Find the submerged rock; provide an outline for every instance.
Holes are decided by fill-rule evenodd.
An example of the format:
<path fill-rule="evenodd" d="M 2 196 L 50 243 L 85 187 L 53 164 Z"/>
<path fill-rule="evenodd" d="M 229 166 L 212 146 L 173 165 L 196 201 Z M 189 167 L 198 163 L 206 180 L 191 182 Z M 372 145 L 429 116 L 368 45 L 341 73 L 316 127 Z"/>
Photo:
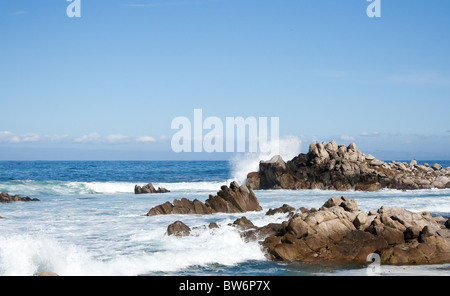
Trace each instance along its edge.
<path fill-rule="evenodd" d="M 440 164 L 435 164 L 431 167 L 427 165 L 419 165 L 414 160 L 409 163 L 393 162 L 387 163 L 369 154 L 367 155 L 359 151 L 356 144 L 352 143 L 348 146 L 338 145 L 334 140 L 329 143 L 312 143 L 307 154 L 301 154 L 286 162 L 278 156 L 274 157 L 269 161 L 260 161 L 258 172 L 252 172 L 247 175 L 246 184 L 253 189 L 318 189 L 341 190 L 375 191 L 385 188 L 407 190 L 437 188 L 450 188 L 450 169 L 443 169 Z"/>
<path fill-rule="evenodd" d="M 196 199 L 193 201 L 183 198 L 180 200 L 175 199 L 173 203 L 167 202 L 152 208 L 147 214 L 147 216 L 174 214 L 211 214 L 219 212 L 226 213 L 241 213 L 249 211 L 258 211 L 262 210 L 258 200 L 253 191 L 248 187 L 244 185 L 240 186 L 237 182 L 232 182 L 229 187 L 224 185 L 215 197 L 211 195 L 204 203 Z"/>

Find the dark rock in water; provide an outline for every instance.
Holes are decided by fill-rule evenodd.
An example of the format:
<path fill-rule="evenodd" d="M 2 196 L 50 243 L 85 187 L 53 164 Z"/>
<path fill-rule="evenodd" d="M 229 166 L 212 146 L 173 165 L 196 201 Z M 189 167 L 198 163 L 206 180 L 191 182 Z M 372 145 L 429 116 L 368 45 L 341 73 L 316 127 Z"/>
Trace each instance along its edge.
<path fill-rule="evenodd" d="M 280 213 L 288 213 L 296 211 L 294 210 L 296 209 L 286 204 L 283 204 L 283 206 L 275 209 L 269 209 L 266 213 L 266 215 L 274 215 Z"/>
<path fill-rule="evenodd" d="M 264 240 L 265 238 L 279 234 L 285 227 L 282 223 L 270 223 L 270 224 L 260 227 L 254 227 L 247 230 L 241 233 L 241 237 L 247 242 L 252 241 Z"/>
<path fill-rule="evenodd" d="M 340 198 L 334 197 L 328 200 L 323 206 L 323 208 L 330 208 L 336 206 L 342 207 L 343 208 L 347 211 L 351 212 L 355 211 L 359 211 L 357 204 L 355 200 L 349 200 L 347 197 L 343 196 Z"/>
<path fill-rule="evenodd" d="M 147 185 L 141 187 L 141 186 L 136 185 L 135 188 L 135 194 L 147 194 L 160 193 L 164 193 L 171 192 L 165 188 L 158 187 L 158 189 L 155 189 L 152 183 L 148 183 Z"/>
<path fill-rule="evenodd" d="M 249 220 L 245 217 L 241 217 L 234 221 L 232 225 L 237 227 L 242 230 L 246 230 L 256 228 L 254 224 Z"/>
<path fill-rule="evenodd" d="M 377 212 L 372 211 L 368 214 L 359 210 L 355 201 L 343 197 L 330 199 L 317 211 L 311 211 L 299 213 L 287 221 L 282 223 L 276 232 L 266 237 L 261 244 L 266 248 L 268 256 L 273 259 L 286 261 L 299 260 L 305 262 L 352 262 L 365 263 L 368 255 L 375 253 L 380 255 L 382 264 L 399 265 L 439 264 L 450 263 L 450 230 L 442 223 L 438 223 L 428 212 L 416 213 L 399 208 L 381 207 Z M 247 237 L 251 237 L 250 233 Z"/>
<path fill-rule="evenodd" d="M 211 222 L 208 226 L 209 229 L 215 229 L 219 228 L 218 224 L 214 222 Z"/>
<path fill-rule="evenodd" d="M 158 187 L 158 190 L 157 188 L 156 193 L 167 193 L 171 191 L 163 187 Z"/>
<path fill-rule="evenodd" d="M 431 167 L 424 165 L 418 165 L 416 160 L 409 163 L 403 162 L 395 162 L 387 163 L 377 159 L 373 155 L 361 153 L 354 142 L 348 146 L 340 145 L 333 141 L 329 143 L 312 143 L 307 154 L 301 154 L 286 162 L 278 156 L 274 157 L 269 161 L 260 161 L 258 172 L 252 172 L 247 175 L 246 184 L 252 189 L 324 189 L 344 191 L 348 190 L 369 191 L 375 191 L 385 188 L 404 190 L 439 188 L 450 188 L 450 168 L 443 169 L 441 165 L 436 164 Z"/>
<path fill-rule="evenodd" d="M 161 215 L 172 214 L 173 205 L 169 202 L 166 202 L 166 203 L 159 205 L 151 209 L 147 215 L 148 216 Z"/>
<path fill-rule="evenodd" d="M 234 213 L 241 213 L 249 211 L 258 211 L 262 210 L 261 205 L 260 207 L 259 202 L 254 193 L 250 188 L 244 185 L 240 186 L 236 181 L 230 183 L 230 187 L 223 185 L 220 190 L 215 197 L 211 195 L 209 197 L 205 202 L 205 206 L 212 208 L 215 212 Z"/>
<path fill-rule="evenodd" d="M 170 235 L 181 236 L 189 236 L 191 230 L 187 225 L 180 221 L 176 221 L 168 226 L 167 232 L 170 237 Z"/>
<path fill-rule="evenodd" d="M 0 202 L 10 202 L 23 201 L 27 202 L 28 201 L 39 201 L 39 199 L 35 198 L 25 197 L 21 197 L 17 195 L 12 196 L 4 192 L 3 191 L 0 195 Z"/>
<path fill-rule="evenodd" d="M 175 199 L 173 203 L 167 202 L 161 205 L 159 205 L 151 209 L 147 214 L 147 216 L 151 216 L 165 214 L 212 214 L 217 212 L 230 213 L 241 213 L 249 211 L 258 211 L 262 210 L 258 200 L 253 191 L 246 186 L 240 186 L 235 182 L 231 182 L 230 187 L 222 186 L 220 191 L 214 196 L 210 195 L 208 199 L 203 203 L 196 199 L 193 201 L 183 198 L 180 200 Z"/>
<path fill-rule="evenodd" d="M 382 188 L 381 184 L 377 182 L 373 183 L 357 183 L 355 186 L 355 190 L 358 191 L 363 191 L 372 192 L 381 190 Z"/>

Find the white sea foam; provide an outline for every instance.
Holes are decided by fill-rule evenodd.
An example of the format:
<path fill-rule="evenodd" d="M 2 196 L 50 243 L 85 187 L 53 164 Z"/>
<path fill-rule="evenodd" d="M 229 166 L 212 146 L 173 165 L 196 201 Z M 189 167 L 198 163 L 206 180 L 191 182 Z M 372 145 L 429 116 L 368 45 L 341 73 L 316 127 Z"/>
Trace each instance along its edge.
<path fill-rule="evenodd" d="M 99 258 L 91 253 L 86 247 L 82 247 L 71 244 L 60 243 L 55 239 L 42 235 L 33 236 L 29 235 L 22 235 L 0 236 L 1 243 L 0 248 L 0 275 L 7 276 L 17 275 L 21 276 L 34 275 L 44 271 L 51 271 L 64 276 L 99 275 L 113 276 L 118 275 L 140 275 L 151 274 L 155 272 L 175 272 L 193 266 L 206 266 L 210 264 L 218 264 L 226 266 L 231 266 L 249 260 L 265 260 L 262 250 L 257 243 L 245 243 L 234 228 L 227 226 L 217 229 L 202 229 L 194 231 L 192 236 L 181 238 L 168 236 L 163 233 L 152 237 L 152 239 L 159 239 L 159 251 L 149 251 L 144 248 L 132 254 L 117 255 L 110 258 Z M 151 244 L 144 235 L 143 239 L 134 239 L 141 244 Z"/>
<path fill-rule="evenodd" d="M 287 162 L 296 156 L 300 153 L 301 145 L 301 141 L 298 137 L 292 136 L 279 137 L 280 138 L 278 143 L 269 142 L 270 145 L 276 145 L 276 147 L 270 147 L 270 149 L 263 148 L 262 151 L 270 151 L 270 153 L 249 153 L 242 155 L 237 155 L 231 160 L 232 166 L 232 173 L 233 179 L 237 181 L 240 184 L 244 184 L 246 180 L 248 173 L 258 171 L 260 161 L 266 161 L 271 159 L 271 158 L 276 155 L 271 152 L 274 151 L 278 151 L 283 160 Z"/>
<path fill-rule="evenodd" d="M 134 189 L 135 185 L 143 186 L 147 183 L 115 182 L 79 182 L 57 181 L 38 181 L 25 180 L 21 181 L 16 181 L 0 182 L 0 192 L 5 192 L 15 194 L 31 196 L 38 195 L 71 195 L 75 194 L 79 195 L 90 194 L 107 194 L 134 193 Z M 155 188 L 164 187 L 172 191 L 184 191 L 188 190 L 201 191 L 218 191 L 222 185 L 228 185 L 234 180 L 230 180 L 203 182 L 186 182 L 164 183 L 153 183 Z"/>
<path fill-rule="evenodd" d="M 156 188 L 159 187 L 163 187 L 168 189 L 172 191 L 184 191 L 188 190 L 209 191 L 218 191 L 222 185 L 227 185 L 227 186 L 234 180 L 231 179 L 227 180 L 220 181 L 200 182 L 188 182 L 166 183 L 153 183 L 153 184 Z"/>

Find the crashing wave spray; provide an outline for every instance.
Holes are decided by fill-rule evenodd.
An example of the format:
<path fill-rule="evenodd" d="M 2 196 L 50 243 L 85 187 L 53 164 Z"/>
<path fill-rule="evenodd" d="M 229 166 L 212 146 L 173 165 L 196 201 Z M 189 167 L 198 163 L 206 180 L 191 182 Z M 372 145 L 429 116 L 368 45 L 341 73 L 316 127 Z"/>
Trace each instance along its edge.
<path fill-rule="evenodd" d="M 259 162 L 269 160 L 274 156 L 278 154 L 282 157 L 285 162 L 300 154 L 301 146 L 301 141 L 298 137 L 292 136 L 279 137 L 279 141 L 266 143 L 271 147 L 262 147 L 261 152 L 255 153 L 237 154 L 231 159 L 232 171 L 232 178 L 240 184 L 245 184 L 248 173 L 258 171 L 259 167 Z"/>

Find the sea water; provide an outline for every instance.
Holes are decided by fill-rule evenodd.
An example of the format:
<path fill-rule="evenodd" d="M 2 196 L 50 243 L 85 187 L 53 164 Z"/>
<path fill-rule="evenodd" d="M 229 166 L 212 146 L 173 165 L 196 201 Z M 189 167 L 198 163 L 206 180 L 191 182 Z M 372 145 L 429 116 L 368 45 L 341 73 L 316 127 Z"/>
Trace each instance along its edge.
<path fill-rule="evenodd" d="M 356 200 L 361 210 L 376 210 L 382 206 L 402 207 L 412 211 L 428 211 L 434 215 L 450 217 L 450 189 L 409 191 L 385 190 L 377 192 L 341 192 L 317 190 L 260 190 L 254 191 L 264 211 L 235 214 L 145 216 L 149 209 L 165 202 L 184 197 L 191 200 L 196 198 L 204 202 L 211 194 L 215 195 L 222 185 L 227 185 L 234 180 L 242 184 L 245 175 L 252 166 L 247 164 L 223 161 L 150 161 L 146 162 L 130 161 L 83 161 L 25 162 L 0 162 L 0 191 L 39 199 L 39 202 L 0 203 L 0 261 L 0 275 L 20 275 L 29 276 L 49 271 L 62 275 L 109 275 L 113 276 L 192 275 L 202 276 L 215 275 L 287 276 L 308 275 L 366 275 L 367 265 L 361 264 L 304 263 L 300 262 L 275 262 L 267 259 L 258 242 L 244 242 L 237 229 L 228 224 L 245 215 L 258 227 L 271 223 L 280 223 L 287 219 L 284 214 L 266 216 L 265 211 L 288 204 L 294 207 L 318 208 L 330 197 L 343 195 Z M 429 266 L 403 267 L 381 266 L 380 275 L 449 275 L 450 264 Z M 167 226 L 179 219 L 192 229 L 191 236 L 180 238 L 167 235 Z M 155 186 L 168 188 L 171 193 L 159 194 L 134 195 L 134 185 L 143 185 L 150 182 Z M 212 230 L 207 227 L 212 221 L 221 227 Z M 440 161 L 446 167 L 450 163 Z"/>

